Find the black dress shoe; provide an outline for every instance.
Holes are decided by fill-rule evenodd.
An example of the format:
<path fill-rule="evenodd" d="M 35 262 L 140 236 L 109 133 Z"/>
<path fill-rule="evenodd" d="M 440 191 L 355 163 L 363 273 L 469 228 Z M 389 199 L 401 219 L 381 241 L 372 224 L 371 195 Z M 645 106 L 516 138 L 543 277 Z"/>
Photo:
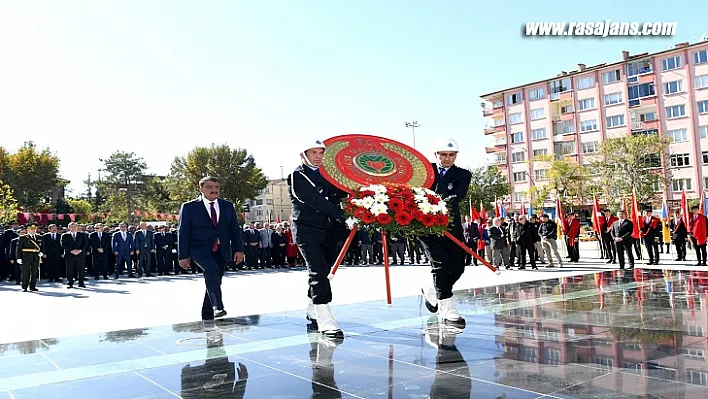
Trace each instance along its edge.
<path fill-rule="evenodd" d="M 214 313 L 214 318 L 219 318 L 223 317 L 227 315 L 227 313 L 226 311 L 222 309 L 223 310 L 216 310 Z"/>
<path fill-rule="evenodd" d="M 25 289 L 22 289 L 22 292 L 27 292 L 27 291 L 26 287 Z"/>
<path fill-rule="evenodd" d="M 35 287 L 31 288 L 30 287 L 30 291 L 37 292 L 35 291 L 40 291 Z"/>

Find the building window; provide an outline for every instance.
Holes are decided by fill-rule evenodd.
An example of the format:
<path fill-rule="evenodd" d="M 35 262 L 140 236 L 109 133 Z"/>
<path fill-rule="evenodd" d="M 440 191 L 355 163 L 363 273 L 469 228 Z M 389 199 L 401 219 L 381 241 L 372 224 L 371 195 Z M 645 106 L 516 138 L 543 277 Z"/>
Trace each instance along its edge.
<path fill-rule="evenodd" d="M 694 64 L 702 64 L 708 62 L 708 50 L 702 50 L 700 51 L 694 52 L 693 55 Z"/>
<path fill-rule="evenodd" d="M 523 192 L 514 192 L 514 202 L 523 202 L 527 200 L 527 194 Z"/>
<path fill-rule="evenodd" d="M 504 100 L 498 100 L 493 102 L 493 108 L 499 108 L 504 106 L 503 101 Z"/>
<path fill-rule="evenodd" d="M 611 128 L 615 127 L 624 126 L 625 124 L 625 116 L 623 115 L 613 115 L 615 116 L 610 116 L 606 117 L 606 124 L 607 128 Z"/>
<path fill-rule="evenodd" d="M 708 151 L 703 151 L 702 154 L 702 158 L 703 164 L 708 164 Z"/>
<path fill-rule="evenodd" d="M 708 113 L 708 100 L 702 100 L 697 103 L 698 111 L 699 115 L 700 114 Z"/>
<path fill-rule="evenodd" d="M 580 131 L 583 132 L 598 130 L 597 122 L 596 118 L 592 120 L 588 120 L 580 122 Z"/>
<path fill-rule="evenodd" d="M 592 76 L 587 76 L 589 77 L 584 77 L 577 80 L 577 90 L 590 88 L 594 86 L 594 77 Z"/>
<path fill-rule="evenodd" d="M 708 125 L 702 125 L 704 126 L 699 126 L 700 134 L 700 138 L 708 138 Z"/>
<path fill-rule="evenodd" d="M 565 78 L 559 80 L 553 81 L 549 83 L 549 93 L 553 94 L 565 92 L 571 90 L 571 78 Z"/>
<path fill-rule="evenodd" d="M 596 141 L 592 142 L 588 142 L 582 143 L 582 150 L 583 154 L 596 153 L 598 150 L 598 143 L 599 142 Z"/>
<path fill-rule="evenodd" d="M 541 99 L 545 97 L 545 88 L 543 87 L 538 87 L 540 88 L 536 88 L 529 91 L 529 99 L 532 100 L 536 100 Z"/>
<path fill-rule="evenodd" d="M 548 151 L 548 149 L 536 149 L 534 150 L 533 151 L 533 156 L 535 157 L 539 156 L 543 156 L 547 155 Z"/>
<path fill-rule="evenodd" d="M 513 174 L 513 181 L 516 182 L 525 182 L 526 180 L 526 172 L 516 172 L 514 173 Z"/>
<path fill-rule="evenodd" d="M 680 56 L 673 56 L 675 57 L 671 57 L 663 59 L 662 60 L 662 71 L 667 71 L 679 68 L 681 68 L 682 64 Z"/>
<path fill-rule="evenodd" d="M 540 169 L 538 170 L 534 170 L 534 180 L 539 181 L 548 179 L 547 178 L 547 169 Z"/>
<path fill-rule="evenodd" d="M 504 119 L 494 119 L 494 126 L 503 126 L 505 123 Z"/>
<path fill-rule="evenodd" d="M 644 122 L 657 120 L 657 113 L 653 111 L 652 111 L 641 114 L 639 116 L 640 121 Z"/>
<path fill-rule="evenodd" d="M 622 93 L 620 92 L 615 92 L 617 93 L 612 93 L 604 95 L 604 101 L 606 106 L 608 105 L 612 105 L 619 104 L 623 102 L 622 97 Z"/>
<path fill-rule="evenodd" d="M 684 190 L 692 190 L 691 178 L 682 178 L 680 179 L 672 179 L 672 189 L 674 192 Z"/>
<path fill-rule="evenodd" d="M 515 152 L 511 154 L 512 156 L 512 163 L 518 163 L 525 162 L 525 154 L 522 150 L 522 152 Z"/>
<path fill-rule="evenodd" d="M 496 157 L 496 164 L 505 164 L 507 163 L 507 159 L 506 154 L 497 154 Z"/>
<path fill-rule="evenodd" d="M 650 153 L 652 154 L 647 154 L 644 158 L 644 164 L 645 164 L 647 168 L 656 168 L 661 167 L 661 158 L 659 154 L 657 153 Z"/>
<path fill-rule="evenodd" d="M 654 96 L 655 94 L 654 83 L 646 83 L 644 84 L 634 85 L 628 87 L 628 92 L 629 100 L 639 99 L 645 97 Z"/>
<path fill-rule="evenodd" d="M 666 115 L 667 118 L 676 118 L 685 116 L 685 104 L 680 104 L 682 105 L 678 105 L 665 107 Z"/>
<path fill-rule="evenodd" d="M 676 80 L 678 81 L 673 81 L 664 83 L 664 93 L 667 94 L 672 94 L 685 91 L 684 90 L 683 84 L 683 80 Z"/>
<path fill-rule="evenodd" d="M 683 153 L 685 154 L 674 154 L 670 156 L 670 166 L 673 167 L 681 167 L 690 166 L 689 154 L 687 153 Z"/>
<path fill-rule="evenodd" d="M 511 134 L 511 143 L 519 143 L 524 142 L 524 133 L 522 132 L 516 132 Z"/>
<path fill-rule="evenodd" d="M 574 132 L 574 125 L 573 121 L 563 121 L 559 123 L 555 123 L 553 126 L 553 135 L 556 136 L 556 135 L 569 134 Z"/>
<path fill-rule="evenodd" d="M 621 77 L 619 69 L 613 71 L 602 73 L 602 80 L 603 84 L 608 84 L 620 81 Z"/>
<path fill-rule="evenodd" d="M 595 99 L 593 98 L 587 98 L 585 99 L 579 100 L 578 104 L 579 108 L 580 111 L 594 109 L 595 107 Z"/>
<path fill-rule="evenodd" d="M 695 76 L 695 83 L 696 89 L 700 89 L 708 87 L 708 74 L 705 75 Z"/>
<path fill-rule="evenodd" d="M 521 113 L 515 113 L 509 115 L 509 124 L 512 124 L 521 123 L 522 121 Z"/>
<path fill-rule="evenodd" d="M 531 120 L 537 120 L 545 118 L 545 109 L 543 108 L 538 108 L 536 109 L 532 109 L 530 112 L 530 116 Z"/>
<path fill-rule="evenodd" d="M 520 93 L 516 93 L 508 96 L 508 104 L 513 105 L 521 103 L 521 98 Z"/>
<path fill-rule="evenodd" d="M 547 138 L 547 133 L 546 128 L 540 128 L 538 129 L 533 129 L 531 132 L 532 136 L 532 140 L 538 140 Z"/>
<path fill-rule="evenodd" d="M 555 143 L 554 146 L 554 151 L 556 155 L 567 156 L 567 155 L 571 155 L 576 153 L 576 150 L 575 143 L 571 142 L 567 142 L 563 143 Z"/>
<path fill-rule="evenodd" d="M 677 142 L 687 142 L 688 140 L 687 133 L 687 129 L 683 129 L 669 130 L 668 129 L 667 134 L 671 141 L 672 142 L 676 143 Z"/>

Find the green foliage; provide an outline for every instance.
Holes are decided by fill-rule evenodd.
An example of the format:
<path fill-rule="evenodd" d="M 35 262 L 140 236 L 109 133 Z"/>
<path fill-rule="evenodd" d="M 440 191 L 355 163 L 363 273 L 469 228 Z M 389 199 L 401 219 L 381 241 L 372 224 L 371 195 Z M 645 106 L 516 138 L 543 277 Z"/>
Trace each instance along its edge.
<path fill-rule="evenodd" d="M 76 213 L 77 215 L 76 222 L 87 223 L 89 220 L 88 216 L 92 211 L 92 205 L 89 201 L 81 199 L 68 199 L 67 203 L 74 211 L 70 213 Z"/>
<path fill-rule="evenodd" d="M 4 224 L 16 219 L 17 215 L 17 203 L 13 195 L 11 187 L 0 180 L 0 224 Z"/>
<path fill-rule="evenodd" d="M 181 203 L 195 198 L 199 193 L 198 183 L 200 179 L 206 176 L 214 176 L 220 179 L 221 197 L 236 202 L 243 202 L 248 199 L 256 197 L 260 191 L 266 187 L 267 181 L 260 168 L 257 167 L 253 157 L 244 149 L 233 149 L 226 145 L 213 145 L 209 147 L 198 147 L 189 152 L 186 157 L 176 157 L 172 163 L 170 176 L 166 184 L 172 203 Z"/>
<path fill-rule="evenodd" d="M 572 205 L 571 200 L 577 198 L 584 197 L 587 179 L 583 166 L 567 158 L 556 159 L 553 155 L 545 155 L 543 156 L 537 156 L 530 160 L 535 170 L 542 169 L 547 170 L 546 175 L 548 180 L 546 184 L 536 186 L 532 185 L 529 193 L 534 209 L 542 209 L 545 201 L 555 201 L 556 197 L 560 199 L 562 206 L 566 209 Z"/>
<path fill-rule="evenodd" d="M 496 165 L 490 165 L 469 169 L 472 177 L 468 193 L 464 200 L 460 202 L 460 210 L 463 217 L 470 214 L 469 204 L 471 199 L 474 206 L 480 211 L 480 203 L 484 204 L 486 210 L 490 210 L 492 202 L 497 198 L 503 198 L 511 193 L 511 187 L 505 175 L 500 172 Z"/>
<path fill-rule="evenodd" d="M 147 166 L 143 159 L 132 152 L 129 153 L 120 151 L 115 151 L 108 159 L 103 160 L 104 166 L 103 171 L 106 172 L 105 182 L 101 182 L 98 187 L 99 191 L 109 198 L 103 206 L 112 212 L 112 217 L 122 217 L 119 220 L 130 222 L 134 221 L 133 213 L 136 207 L 136 197 L 140 196 L 142 186 L 145 182 Z"/>
<path fill-rule="evenodd" d="M 59 159 L 48 148 L 38 151 L 34 143 L 28 140 L 16 153 L 8 154 L 3 148 L 0 152 L 0 176 L 13 190 L 13 194 L 20 206 L 29 211 L 38 209 L 45 199 L 57 185 L 59 181 Z"/>

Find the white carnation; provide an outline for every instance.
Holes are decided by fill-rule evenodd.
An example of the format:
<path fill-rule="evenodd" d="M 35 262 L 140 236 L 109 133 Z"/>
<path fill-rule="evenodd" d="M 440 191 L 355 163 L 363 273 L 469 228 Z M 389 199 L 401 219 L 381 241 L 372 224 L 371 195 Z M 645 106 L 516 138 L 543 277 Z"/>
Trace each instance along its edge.
<path fill-rule="evenodd" d="M 426 202 L 424 202 L 417 205 L 420 211 L 424 214 L 430 214 L 432 211 L 432 205 Z"/>
<path fill-rule="evenodd" d="M 377 203 L 372 206 L 370 210 L 371 212 L 374 216 L 378 216 L 379 214 L 383 214 L 388 212 L 388 208 L 385 204 L 379 203 Z"/>
<path fill-rule="evenodd" d="M 443 215 L 447 215 L 448 213 L 447 205 L 445 201 L 440 201 L 438 204 L 441 210 L 440 211 Z"/>
<path fill-rule="evenodd" d="M 351 217 L 349 217 L 345 222 L 348 227 L 350 230 L 356 225 L 359 223 L 359 220 L 355 218 Z"/>
<path fill-rule="evenodd" d="M 376 194 L 374 197 L 375 202 L 378 203 L 385 203 L 389 201 L 389 196 L 385 194 Z"/>
<path fill-rule="evenodd" d="M 435 215 L 439 213 L 441 210 L 440 206 L 438 205 L 430 205 L 431 213 Z"/>
<path fill-rule="evenodd" d="M 418 194 L 414 195 L 414 200 L 418 203 L 428 203 L 427 196 L 426 198 L 425 194 Z"/>
<path fill-rule="evenodd" d="M 370 190 L 377 194 L 385 194 L 387 191 L 386 187 L 382 185 L 372 185 L 368 188 L 370 188 Z"/>
<path fill-rule="evenodd" d="M 367 196 L 360 200 L 360 206 L 365 208 L 368 209 L 372 207 L 372 206 L 375 202 L 374 198 L 370 196 Z"/>

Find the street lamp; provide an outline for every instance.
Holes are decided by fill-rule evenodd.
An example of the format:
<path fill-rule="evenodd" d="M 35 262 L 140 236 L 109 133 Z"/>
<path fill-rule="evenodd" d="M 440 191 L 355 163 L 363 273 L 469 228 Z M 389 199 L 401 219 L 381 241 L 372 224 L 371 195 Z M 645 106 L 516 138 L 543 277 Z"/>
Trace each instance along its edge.
<path fill-rule="evenodd" d="M 414 149 L 416 147 L 415 134 L 415 128 L 420 126 L 417 121 L 412 121 L 414 122 L 405 122 L 406 129 L 407 128 L 412 128 L 413 140 L 413 145 Z"/>

